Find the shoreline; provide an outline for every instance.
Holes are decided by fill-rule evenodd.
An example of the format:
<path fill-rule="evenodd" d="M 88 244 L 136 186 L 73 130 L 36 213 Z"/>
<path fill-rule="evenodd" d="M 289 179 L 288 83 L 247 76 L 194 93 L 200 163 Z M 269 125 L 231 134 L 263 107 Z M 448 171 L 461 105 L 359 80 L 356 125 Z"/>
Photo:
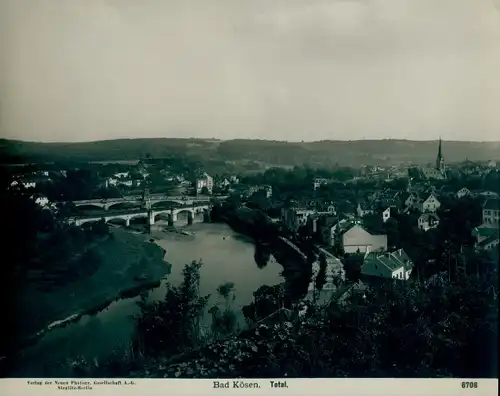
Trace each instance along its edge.
<path fill-rule="evenodd" d="M 42 297 L 42 301 L 38 300 L 39 310 L 47 306 L 48 311 L 44 312 L 45 320 L 37 329 L 34 325 L 31 330 L 19 335 L 8 355 L 13 355 L 26 348 L 34 345 L 43 337 L 55 329 L 64 327 L 79 320 L 84 316 L 97 314 L 105 309 L 114 302 L 124 299 L 136 297 L 146 291 L 150 291 L 161 285 L 162 281 L 170 275 L 172 266 L 167 260 L 165 249 L 158 245 L 147 241 L 147 235 L 138 236 L 123 230 L 113 230 L 114 237 L 102 243 L 97 247 L 98 253 L 104 260 L 97 273 L 89 278 L 80 279 L 75 283 L 69 283 L 52 294 L 42 294 L 32 286 L 33 293 L 37 293 L 37 298 Z M 50 306 L 58 301 L 54 296 L 60 295 L 63 299 L 70 295 L 76 297 L 62 305 Z"/>
<path fill-rule="evenodd" d="M 96 315 L 103 311 L 116 301 L 130 299 L 137 297 L 142 293 L 146 291 L 150 291 L 160 286 L 163 280 L 167 279 L 168 275 L 166 273 L 160 280 L 147 282 L 143 284 L 137 285 L 120 291 L 116 297 L 107 300 L 98 305 L 92 307 L 84 310 L 81 312 L 72 314 L 64 319 L 54 321 L 40 330 L 32 336 L 29 337 L 19 342 L 19 346 L 16 351 L 19 351 L 35 344 L 42 338 L 53 330 L 60 328 L 63 328 L 73 323 L 77 322 L 83 317 Z"/>
<path fill-rule="evenodd" d="M 34 345 L 42 338 L 53 330 L 65 327 L 73 323 L 77 322 L 83 317 L 88 315 L 91 316 L 98 314 L 103 311 L 115 302 L 122 300 L 130 299 L 138 297 L 141 293 L 151 291 L 160 286 L 163 281 L 167 279 L 170 274 L 172 265 L 164 257 L 163 261 L 168 267 L 166 273 L 158 280 L 154 280 L 139 284 L 119 291 L 115 297 L 109 298 L 98 304 L 79 312 L 74 313 L 63 319 L 53 321 L 31 336 L 26 337 L 24 340 L 19 341 L 19 346 L 16 350 L 21 350 L 30 346 Z M 162 230 L 157 229 L 152 232 L 157 236 L 168 236 L 184 238 L 189 238 L 190 236 L 182 234 L 179 229 L 174 229 Z M 145 241 L 151 238 L 154 239 L 154 244 L 164 250 L 166 249 L 160 245 L 154 235 L 148 236 L 138 232 L 125 231 L 135 235 L 146 236 Z M 182 229 L 191 227 L 185 225 Z M 165 257 L 167 254 L 165 250 Z"/>

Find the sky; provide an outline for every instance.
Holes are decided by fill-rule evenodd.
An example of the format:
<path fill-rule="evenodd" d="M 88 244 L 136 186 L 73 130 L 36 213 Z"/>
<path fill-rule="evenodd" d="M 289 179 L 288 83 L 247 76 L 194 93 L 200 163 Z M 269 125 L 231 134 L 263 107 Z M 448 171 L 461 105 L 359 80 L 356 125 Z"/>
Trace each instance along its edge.
<path fill-rule="evenodd" d="M 500 0 L 0 0 L 0 137 L 34 141 L 81 141 L 145 137 L 192 137 L 226 139 L 241 138 L 297 141 L 375 139 L 456 140 L 500 141 Z"/>

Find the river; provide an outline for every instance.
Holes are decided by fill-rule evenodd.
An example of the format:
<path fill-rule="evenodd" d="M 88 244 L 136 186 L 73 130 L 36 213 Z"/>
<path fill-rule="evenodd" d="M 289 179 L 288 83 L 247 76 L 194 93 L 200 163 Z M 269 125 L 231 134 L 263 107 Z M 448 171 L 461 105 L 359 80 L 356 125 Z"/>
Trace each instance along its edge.
<path fill-rule="evenodd" d="M 235 286 L 235 296 L 234 307 L 239 308 L 251 302 L 255 291 L 262 285 L 273 285 L 283 281 L 281 274 L 282 267 L 272 258 L 266 267 L 259 269 L 254 260 L 254 246 L 251 240 L 235 232 L 228 225 L 199 223 L 189 227 L 189 231 L 195 232 L 192 236 L 181 235 L 173 233 L 153 233 L 157 244 L 166 250 L 165 260 L 172 264 L 171 273 L 161 286 L 151 291 L 149 295 L 152 300 L 165 298 L 166 282 L 176 285 L 182 281 L 182 270 L 185 264 L 201 259 L 203 263 L 200 273 L 200 293 L 204 295 L 211 294 L 207 309 L 222 300 L 216 291 L 217 287 L 226 282 L 233 282 Z M 57 328 L 49 332 L 34 345 L 27 348 L 20 354 L 19 367 L 12 372 L 13 376 L 47 377 L 63 376 L 67 374 L 61 371 L 65 361 L 71 361 L 81 356 L 87 359 L 104 358 L 114 350 L 118 351 L 129 343 L 134 328 L 133 315 L 139 312 L 136 302 L 139 298 L 131 298 L 114 302 L 104 310 L 95 315 L 87 315 L 63 328 Z M 209 321 L 209 314 L 204 315 Z"/>

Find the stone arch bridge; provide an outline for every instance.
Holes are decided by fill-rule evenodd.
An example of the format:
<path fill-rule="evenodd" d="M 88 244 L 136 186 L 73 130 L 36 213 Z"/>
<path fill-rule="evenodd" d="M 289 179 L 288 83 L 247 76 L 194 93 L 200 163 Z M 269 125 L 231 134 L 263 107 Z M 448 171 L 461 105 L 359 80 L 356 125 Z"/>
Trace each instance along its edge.
<path fill-rule="evenodd" d="M 183 205 L 192 205 L 205 203 L 209 204 L 212 198 L 223 200 L 227 198 L 226 196 L 168 196 L 164 194 L 152 194 L 149 196 L 152 206 L 162 203 L 175 203 Z M 135 196 L 126 196 L 119 198 L 101 199 L 97 199 L 74 201 L 73 202 L 76 207 L 87 206 L 102 208 L 107 211 L 114 206 L 126 203 L 141 205 L 143 202 L 143 197 L 139 195 Z"/>
<path fill-rule="evenodd" d="M 197 214 L 201 214 L 205 215 L 210 210 L 210 205 L 198 205 L 196 206 L 173 209 L 152 210 L 150 214 L 144 210 L 133 212 L 128 211 L 120 213 L 116 213 L 105 215 L 82 217 L 73 217 L 68 220 L 73 225 L 80 226 L 86 223 L 101 221 L 103 218 L 106 223 L 112 220 L 124 220 L 126 226 L 130 226 L 130 221 L 134 219 L 143 218 L 148 219 L 150 225 L 153 225 L 159 218 L 164 217 L 170 222 L 177 222 L 179 213 L 187 213 L 187 220 L 188 224 L 194 221 Z"/>

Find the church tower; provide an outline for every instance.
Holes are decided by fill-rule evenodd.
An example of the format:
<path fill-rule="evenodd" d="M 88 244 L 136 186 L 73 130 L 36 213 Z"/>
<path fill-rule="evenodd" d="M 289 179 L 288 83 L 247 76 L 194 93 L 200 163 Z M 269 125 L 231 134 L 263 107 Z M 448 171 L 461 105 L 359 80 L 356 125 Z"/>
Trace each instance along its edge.
<path fill-rule="evenodd" d="M 436 169 L 439 170 L 442 175 L 444 175 L 445 171 L 444 156 L 443 158 L 442 151 L 442 144 L 441 137 L 439 140 L 439 144 L 437 157 L 436 162 Z"/>

